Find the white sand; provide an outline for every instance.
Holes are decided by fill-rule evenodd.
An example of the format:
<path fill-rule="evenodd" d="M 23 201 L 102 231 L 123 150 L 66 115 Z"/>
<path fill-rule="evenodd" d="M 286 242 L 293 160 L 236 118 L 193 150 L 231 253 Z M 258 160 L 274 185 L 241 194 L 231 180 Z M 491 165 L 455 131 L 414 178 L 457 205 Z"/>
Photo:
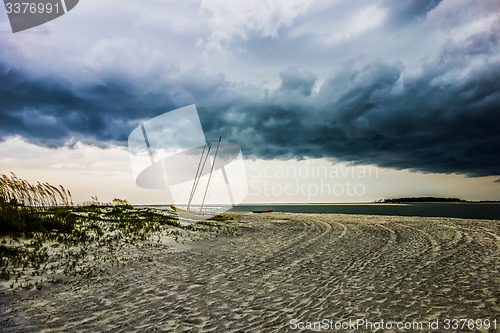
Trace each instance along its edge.
<path fill-rule="evenodd" d="M 314 321 L 329 319 L 338 321 L 362 318 L 373 321 L 424 321 L 437 318 L 487 318 L 500 320 L 500 221 L 428 218 L 320 214 L 288 214 L 282 213 L 260 214 L 232 213 L 244 222 L 236 235 L 220 235 L 206 240 L 188 241 L 184 244 L 170 243 L 159 246 L 130 249 L 128 255 L 135 260 L 126 260 L 120 265 L 103 264 L 104 274 L 90 278 L 77 277 L 69 279 L 67 283 L 46 285 L 40 290 L 0 289 L 0 332 L 15 332 L 167 331 L 176 332 L 265 332 L 290 331 L 289 320 Z"/>

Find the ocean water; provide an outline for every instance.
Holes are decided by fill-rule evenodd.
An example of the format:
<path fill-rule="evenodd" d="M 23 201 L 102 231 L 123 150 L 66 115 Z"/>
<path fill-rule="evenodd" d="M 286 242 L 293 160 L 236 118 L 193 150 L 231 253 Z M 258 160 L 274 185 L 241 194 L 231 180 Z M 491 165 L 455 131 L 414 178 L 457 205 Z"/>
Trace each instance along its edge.
<path fill-rule="evenodd" d="M 500 203 L 415 203 L 393 204 L 371 203 L 353 203 L 351 204 L 276 204 L 254 205 L 238 205 L 229 210 L 236 212 L 250 212 L 256 210 L 263 210 L 272 209 L 276 212 L 309 213 L 326 213 L 349 214 L 374 215 L 409 216 L 432 217 L 446 217 L 476 219 L 481 219 L 500 220 Z M 171 209 L 167 206 L 147 206 L 162 209 Z M 216 206 L 211 208 L 217 209 Z"/>
<path fill-rule="evenodd" d="M 500 220 L 500 204 L 496 203 L 416 203 L 394 204 L 370 203 L 361 203 L 359 204 L 310 204 L 306 205 L 294 204 L 289 204 L 243 205 L 239 205 L 232 208 L 231 211 L 248 212 L 255 210 L 263 210 L 272 209 L 277 212 L 316 213 L 362 214 L 363 215 L 381 215 L 404 216 L 437 217 L 447 217 L 477 219 L 489 219 Z"/>

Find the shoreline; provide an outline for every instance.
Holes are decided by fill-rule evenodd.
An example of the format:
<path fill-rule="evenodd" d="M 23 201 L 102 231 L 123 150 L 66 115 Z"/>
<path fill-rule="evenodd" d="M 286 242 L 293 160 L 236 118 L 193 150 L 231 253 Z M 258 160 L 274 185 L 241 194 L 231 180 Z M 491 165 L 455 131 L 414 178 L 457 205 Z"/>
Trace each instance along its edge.
<path fill-rule="evenodd" d="M 243 212 L 253 210 L 268 209 L 270 208 L 277 212 L 331 214 L 337 213 L 342 214 L 388 216 L 406 216 L 435 218 L 433 217 L 454 218 L 496 220 L 500 220 L 500 205 L 495 203 L 382 203 L 374 203 L 362 204 L 331 204 L 289 205 L 273 205 L 237 206 L 229 212 Z"/>

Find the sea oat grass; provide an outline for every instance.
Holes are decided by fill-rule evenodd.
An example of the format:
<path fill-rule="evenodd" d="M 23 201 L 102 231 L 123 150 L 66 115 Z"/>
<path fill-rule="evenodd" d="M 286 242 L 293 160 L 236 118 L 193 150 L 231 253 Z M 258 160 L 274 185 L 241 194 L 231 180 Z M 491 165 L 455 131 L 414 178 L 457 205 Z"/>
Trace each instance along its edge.
<path fill-rule="evenodd" d="M 164 235 L 177 240 L 195 232 L 217 233 L 230 231 L 220 224 L 208 222 L 195 225 L 182 226 L 174 215 L 168 212 L 145 208 L 134 208 L 126 200 L 114 199 L 112 204 L 101 203 L 95 196 L 83 206 L 73 206 L 70 192 L 61 185 L 57 187 L 46 183 L 31 184 L 13 174 L 9 176 L 1 174 L 0 179 L 0 280 L 8 280 L 11 287 L 20 287 L 24 288 L 39 287 L 41 281 L 61 281 L 56 276 L 81 274 L 88 276 L 102 272 L 100 265 L 104 262 L 117 262 L 120 249 L 129 246 L 159 246 Z"/>

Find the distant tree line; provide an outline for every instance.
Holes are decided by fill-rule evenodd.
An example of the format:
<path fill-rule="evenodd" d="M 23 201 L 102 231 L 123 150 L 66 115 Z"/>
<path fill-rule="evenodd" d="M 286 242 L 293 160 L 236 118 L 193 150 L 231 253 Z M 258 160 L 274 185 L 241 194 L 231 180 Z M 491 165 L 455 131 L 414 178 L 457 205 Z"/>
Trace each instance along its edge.
<path fill-rule="evenodd" d="M 466 202 L 468 201 L 458 198 L 453 198 L 431 197 L 404 197 L 402 198 L 381 199 L 376 202 L 381 203 L 405 203 L 426 202 Z"/>

